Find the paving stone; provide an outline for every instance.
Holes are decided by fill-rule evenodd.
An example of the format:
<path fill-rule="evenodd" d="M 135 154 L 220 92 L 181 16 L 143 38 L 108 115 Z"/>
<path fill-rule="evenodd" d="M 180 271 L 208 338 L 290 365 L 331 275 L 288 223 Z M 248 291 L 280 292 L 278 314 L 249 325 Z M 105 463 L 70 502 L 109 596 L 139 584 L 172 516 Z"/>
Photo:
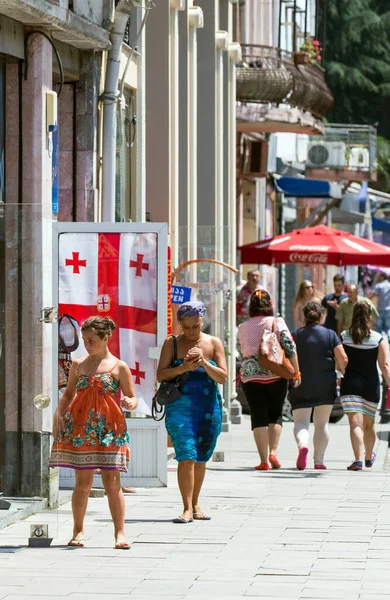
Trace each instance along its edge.
<path fill-rule="evenodd" d="M 187 597 L 199 596 L 205 598 L 212 596 L 223 598 L 229 594 L 232 595 L 239 595 L 243 596 L 245 592 L 250 586 L 250 582 L 240 581 L 231 581 L 227 582 L 215 581 L 195 581 L 191 587 L 187 595 Z"/>
<path fill-rule="evenodd" d="M 45 512 L 0 530 L 0 600 L 14 598 L 52 600 L 55 585 L 55 598 L 121 600 L 142 600 L 165 597 L 174 600 L 188 600 L 198 597 L 204 600 L 249 598 L 299 600 L 341 598 L 345 600 L 368 600 L 390 597 L 390 570 L 387 565 L 390 546 L 390 509 L 389 474 L 381 471 L 387 448 L 386 433 L 379 445 L 375 471 L 353 475 L 344 469 L 350 453 L 347 420 L 331 427 L 331 440 L 327 453 L 328 471 L 319 475 L 311 469 L 299 474 L 293 464 L 296 450 L 291 424 L 286 422 L 281 440 L 280 455 L 284 468 L 278 472 L 258 473 L 241 467 L 254 463 L 257 458 L 247 416 L 242 425 L 233 427 L 230 433 L 221 435 L 218 448 L 226 453 L 223 465 L 210 464 L 202 493 L 202 509 L 211 514 L 212 520 L 180 529 L 170 519 L 181 509 L 175 471 L 168 472 L 168 488 L 140 490 L 130 499 L 126 498 L 127 516 L 126 523 L 128 539 L 134 543 L 129 553 L 113 550 L 113 531 L 106 498 L 90 499 L 86 521 L 86 548 L 74 550 L 66 547 L 72 523 L 70 503 L 61 507 L 60 511 Z M 56 540 L 49 549 L 23 549 L 14 553 L 6 553 L 6 545 L 25 546 L 30 523 L 38 519 L 56 529 Z M 282 505 L 295 510 L 271 510 Z"/>
<path fill-rule="evenodd" d="M 299 597 L 305 584 L 299 583 L 256 583 L 251 584 L 250 588 L 246 591 L 245 596 L 255 596 L 259 597 L 268 596 L 274 598 L 294 598 L 295 596 Z"/>

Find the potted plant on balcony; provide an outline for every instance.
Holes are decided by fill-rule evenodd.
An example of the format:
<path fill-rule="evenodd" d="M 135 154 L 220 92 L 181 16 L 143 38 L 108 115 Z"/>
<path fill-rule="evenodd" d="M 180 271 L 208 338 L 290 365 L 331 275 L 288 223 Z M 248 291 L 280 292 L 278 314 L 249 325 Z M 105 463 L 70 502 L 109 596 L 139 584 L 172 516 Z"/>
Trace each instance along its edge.
<path fill-rule="evenodd" d="M 294 60 L 296 65 L 312 63 L 310 64 L 319 64 L 321 60 L 321 55 L 320 53 L 322 49 L 319 41 L 311 37 L 307 37 L 304 43 L 300 47 L 299 51 L 294 52 Z"/>

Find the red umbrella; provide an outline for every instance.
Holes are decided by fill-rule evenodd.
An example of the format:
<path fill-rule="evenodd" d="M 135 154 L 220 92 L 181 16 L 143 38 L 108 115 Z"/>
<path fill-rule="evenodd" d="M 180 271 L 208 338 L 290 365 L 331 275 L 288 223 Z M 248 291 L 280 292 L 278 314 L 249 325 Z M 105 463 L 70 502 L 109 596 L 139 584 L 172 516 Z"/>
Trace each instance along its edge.
<path fill-rule="evenodd" d="M 368 263 L 386 267 L 390 267 L 390 247 L 355 236 L 347 232 L 333 229 L 324 225 L 320 225 L 315 227 L 295 230 L 289 233 L 279 235 L 267 240 L 263 240 L 240 247 L 242 264 L 248 264 L 253 263 L 257 264 L 294 263 L 332 265 L 364 265 Z"/>

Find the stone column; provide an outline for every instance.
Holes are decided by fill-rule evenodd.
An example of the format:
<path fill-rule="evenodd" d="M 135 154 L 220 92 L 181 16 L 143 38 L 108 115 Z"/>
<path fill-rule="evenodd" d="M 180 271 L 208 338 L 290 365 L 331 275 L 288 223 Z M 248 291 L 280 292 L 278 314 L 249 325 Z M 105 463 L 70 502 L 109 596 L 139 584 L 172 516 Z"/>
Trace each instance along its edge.
<path fill-rule="evenodd" d="M 197 101 L 198 97 L 197 88 L 197 30 L 203 27 L 203 13 L 200 7 L 193 5 L 193 0 L 188 0 L 186 10 L 179 14 L 180 40 L 179 53 L 180 79 L 179 83 L 180 101 L 180 126 L 179 147 L 180 173 L 179 186 L 180 208 L 179 218 L 181 226 L 186 227 L 186 239 L 180 236 L 180 242 L 184 248 L 183 241 L 186 242 L 186 253 L 182 255 L 182 260 L 192 260 L 198 258 L 197 235 L 198 218 L 197 189 L 197 178 L 198 174 L 197 159 Z M 197 265 L 193 264 L 190 268 L 190 281 L 195 284 L 197 280 Z M 196 290 L 193 291 L 194 298 Z"/>
<path fill-rule="evenodd" d="M 51 440 L 51 409 L 39 410 L 33 406 L 33 397 L 40 392 L 53 396 L 52 381 L 52 346 L 53 326 L 40 323 L 38 319 L 41 307 L 52 306 L 52 277 L 51 144 L 50 135 L 46 131 L 46 92 L 52 89 L 52 49 L 50 43 L 42 36 L 35 34 L 29 38 L 28 51 L 29 70 L 27 82 L 23 77 L 21 89 L 22 97 L 18 96 L 20 136 L 18 140 L 19 171 L 18 176 L 18 197 L 21 202 L 17 208 L 14 221 L 15 267 L 13 280 L 8 279 L 9 293 L 18 299 L 11 312 L 17 307 L 18 321 L 13 333 L 15 354 L 12 366 L 7 363 L 6 450 L 4 477 L 4 494 L 47 497 L 54 504 L 58 490 L 57 471 L 49 473 L 48 462 Z"/>
<path fill-rule="evenodd" d="M 241 58 L 241 48 L 239 44 L 233 41 L 233 5 L 237 0 L 221 0 L 220 13 L 220 27 L 228 32 L 229 40 L 228 52 L 224 54 L 224 138 L 226 142 L 224 146 L 224 199 L 225 229 L 227 238 L 225 261 L 236 269 L 237 255 L 237 247 L 236 224 L 237 220 L 236 201 L 236 64 Z M 227 393 L 230 399 L 230 415 L 232 424 L 240 424 L 242 419 L 242 408 L 237 399 L 236 385 L 234 381 L 236 377 L 236 293 L 237 277 L 231 274 L 230 279 L 231 299 L 228 303 L 227 317 L 229 336 L 227 341 L 228 349 L 228 363 L 229 375 L 227 389 Z"/>
<path fill-rule="evenodd" d="M 170 114 L 169 107 L 170 53 L 169 35 L 170 25 L 170 0 L 160 0 L 150 12 L 145 30 L 145 51 L 146 67 L 145 74 L 146 96 L 146 211 L 150 213 L 150 217 L 153 222 L 168 222 L 169 216 L 170 186 Z"/>
<path fill-rule="evenodd" d="M 4 280 L 5 288 L 4 317 L 5 327 L 3 345 L 4 370 L 5 374 L 4 397 L 4 442 L 2 450 L 4 450 L 2 481 L 2 491 L 9 496 L 20 494 L 19 487 L 20 478 L 19 467 L 21 458 L 20 451 L 18 430 L 19 404 L 19 389 L 20 375 L 18 367 L 18 333 L 19 329 L 18 282 L 18 254 L 19 250 L 18 237 L 18 210 L 20 177 L 19 170 L 19 66 L 15 64 L 6 64 L 6 91 L 5 95 L 6 129 L 5 174 L 6 190 L 6 200 L 9 205 L 4 207 L 4 219 L 5 251 L 4 262 L 5 267 Z"/>
<path fill-rule="evenodd" d="M 216 72 L 217 63 L 216 32 L 218 28 L 218 0 L 197 0 L 196 4 L 202 8 L 204 16 L 204 27 L 198 31 L 198 100 L 197 104 L 198 136 L 197 150 L 198 174 L 198 227 L 215 227 L 216 187 Z"/>
<path fill-rule="evenodd" d="M 197 0 L 196 4 L 202 9 L 204 16 L 204 28 L 198 31 L 198 158 L 198 226 L 205 228 L 199 231 L 198 248 L 204 243 L 213 246 L 213 258 L 222 262 L 224 257 L 224 145 L 226 141 L 224 134 L 224 101 L 223 52 L 228 49 L 228 33 L 220 30 L 220 0 Z M 222 291 L 215 298 L 212 333 L 223 341 L 225 336 L 223 320 L 221 317 L 223 305 Z M 225 396 L 223 422 L 223 431 L 228 431 L 230 423 L 229 407 L 230 399 L 225 385 Z M 218 285 L 223 282 L 224 273 L 222 267 L 215 267 L 215 280 Z M 208 238 L 201 238 L 206 230 L 210 230 Z"/>
<path fill-rule="evenodd" d="M 97 121 L 101 63 L 101 53 L 96 53 L 92 51 L 85 51 L 80 54 L 80 77 L 76 87 L 76 210 L 75 221 L 98 221 L 97 161 L 98 151 Z"/>

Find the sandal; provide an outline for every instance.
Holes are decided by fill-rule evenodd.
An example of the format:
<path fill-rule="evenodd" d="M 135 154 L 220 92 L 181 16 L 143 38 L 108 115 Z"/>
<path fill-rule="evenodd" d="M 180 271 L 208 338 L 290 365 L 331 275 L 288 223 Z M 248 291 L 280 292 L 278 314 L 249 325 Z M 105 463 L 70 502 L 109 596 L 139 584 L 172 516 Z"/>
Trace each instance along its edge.
<path fill-rule="evenodd" d="M 129 544 L 126 542 L 116 542 L 114 548 L 117 549 L 121 549 L 126 550 L 130 549 L 130 544 Z"/>
<path fill-rule="evenodd" d="M 84 544 L 83 539 L 72 538 L 68 543 L 67 545 L 70 547 L 84 547 Z"/>
<path fill-rule="evenodd" d="M 268 460 L 271 465 L 272 469 L 277 469 L 281 468 L 281 464 L 277 458 L 274 454 L 270 454 Z"/>
<path fill-rule="evenodd" d="M 206 515 L 202 512 L 194 512 L 193 515 L 193 519 L 195 520 L 199 520 L 208 521 L 212 518 Z"/>
<path fill-rule="evenodd" d="M 187 524 L 191 522 L 193 522 L 193 518 L 180 516 L 172 520 L 173 523 L 183 524 Z"/>
<path fill-rule="evenodd" d="M 254 467 L 255 470 L 260 470 L 265 471 L 269 470 L 269 466 L 268 462 L 264 462 Z"/>
<path fill-rule="evenodd" d="M 361 471 L 363 466 L 362 461 L 353 461 L 350 466 L 347 467 L 347 470 L 352 471 Z"/>

